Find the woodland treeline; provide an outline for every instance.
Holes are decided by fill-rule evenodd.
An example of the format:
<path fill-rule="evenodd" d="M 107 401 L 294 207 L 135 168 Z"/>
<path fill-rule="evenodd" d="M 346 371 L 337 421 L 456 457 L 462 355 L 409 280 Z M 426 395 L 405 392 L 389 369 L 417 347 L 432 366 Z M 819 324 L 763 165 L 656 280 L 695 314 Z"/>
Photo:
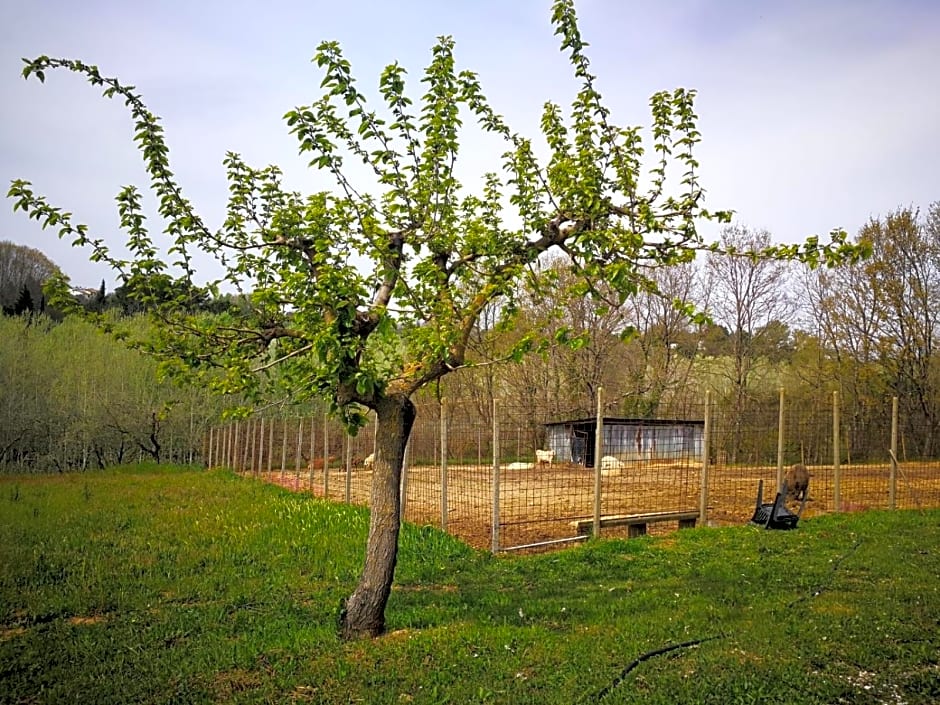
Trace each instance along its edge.
<path fill-rule="evenodd" d="M 560 257 L 541 264 L 553 272 L 551 289 L 525 292 L 509 327 L 505 310 L 490 310 L 474 334 L 472 365 L 449 376 L 428 393 L 425 404 L 444 397 L 477 405 L 480 419 L 489 418 L 493 398 L 510 399 L 519 424 L 536 444 L 543 421 L 593 415 L 601 386 L 607 414 L 643 418 L 701 418 L 706 390 L 712 392 L 722 452 L 729 463 L 763 461 L 773 452 L 779 389 L 785 388 L 790 418 L 819 425 L 816 438 L 825 439 L 834 390 L 839 392 L 845 443 L 853 459 L 883 458 L 892 396 L 898 396 L 906 456 L 936 457 L 934 438 L 940 428 L 940 357 L 934 348 L 940 337 L 940 201 L 923 212 L 908 206 L 868 222 L 854 237 L 871 245 L 871 259 L 835 269 L 705 251 L 694 261 L 653 271 L 659 292 L 640 291 L 623 301 L 604 289 L 581 290 L 568 261 Z M 201 460 L 205 429 L 238 403 L 209 388 L 161 380 L 157 365 L 144 351 L 129 348 L 79 315 L 46 306 L 43 285 L 59 268 L 39 251 L 3 241 L 0 245 L 0 388 L 0 467 L 9 470 L 76 470 L 140 460 L 188 462 Z M 73 292 L 75 306 L 101 319 L 119 318 L 146 333 L 148 304 L 128 297 L 122 287 L 110 292 L 102 285 Z M 722 251 L 760 251 L 772 243 L 772 233 L 737 225 L 721 232 Z M 249 296 L 185 297 L 205 316 L 253 305 Z M 293 407 L 287 391 L 281 398 L 250 400 L 261 415 L 321 414 L 323 409 Z M 521 355 L 530 334 L 550 332 L 555 343 Z M 575 292 L 559 317 L 552 303 Z"/>
<path fill-rule="evenodd" d="M 0 318 L 0 471 L 64 471 L 91 469 L 144 460 L 185 463 L 199 461 L 206 424 L 220 415 L 224 401 L 203 389 L 178 386 L 168 380 L 158 382 L 156 365 L 140 352 L 129 349 L 81 318 L 70 316 L 58 322 L 46 315 L 18 316 Z"/>
<path fill-rule="evenodd" d="M 548 300 L 575 281 L 564 259 L 548 263 L 557 270 L 557 291 L 529 291 L 516 325 L 508 331 L 484 326 L 475 340 L 477 360 L 498 361 L 531 330 L 554 331 L 558 339 L 577 339 L 576 345 L 555 345 L 514 365 L 486 365 L 448 377 L 448 397 L 479 400 L 479 415 L 489 416 L 488 401 L 495 396 L 513 399 L 513 407 L 531 410 L 531 418 L 553 420 L 594 415 L 598 387 L 604 388 L 605 413 L 640 418 L 702 418 L 706 390 L 712 393 L 720 453 L 729 463 L 774 461 L 780 388 L 786 389 L 786 409 L 794 445 L 787 450 L 789 463 L 804 459 L 812 447 L 814 463 L 830 461 L 833 391 L 839 392 L 843 452 L 849 460 L 885 459 L 891 420 L 891 398 L 897 395 L 903 451 L 907 458 L 935 457 L 940 410 L 940 360 L 935 345 L 940 338 L 940 202 L 921 212 L 909 206 L 868 222 L 855 236 L 857 242 L 868 241 L 874 254 L 866 261 L 833 269 L 749 257 L 705 253 L 696 261 L 654 272 L 660 293 L 642 292 L 622 305 L 602 291 L 590 296 L 573 297 L 562 318 L 550 318 Z M 736 225 L 722 231 L 722 249 L 734 252 L 760 251 L 772 243 L 771 233 Z M 693 311 L 705 311 L 709 320 L 694 320 Z"/>

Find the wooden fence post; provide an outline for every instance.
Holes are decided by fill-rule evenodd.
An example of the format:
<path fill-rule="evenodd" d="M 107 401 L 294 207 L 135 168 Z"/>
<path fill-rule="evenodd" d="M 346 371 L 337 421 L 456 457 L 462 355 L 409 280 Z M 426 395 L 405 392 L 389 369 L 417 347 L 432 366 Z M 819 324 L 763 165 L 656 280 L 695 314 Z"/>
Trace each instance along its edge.
<path fill-rule="evenodd" d="M 500 491 L 500 464 L 499 441 L 498 402 L 494 397 L 492 405 L 493 414 L 492 423 L 492 502 L 491 525 L 491 549 L 494 554 L 499 551 Z"/>
<path fill-rule="evenodd" d="M 777 461 L 777 470 L 776 485 L 779 493 L 782 489 L 784 478 L 784 456 L 785 406 L 785 392 L 783 386 L 779 390 L 779 405 L 778 428 Z"/>
<path fill-rule="evenodd" d="M 329 499 L 329 431 L 328 424 L 329 418 L 327 412 L 324 412 L 323 421 L 323 486 L 324 498 Z"/>
<path fill-rule="evenodd" d="M 411 435 L 406 444 L 403 455 L 401 476 L 400 481 L 400 517 L 401 521 L 405 521 L 407 509 L 407 504 L 409 477 L 409 459 L 412 442 Z"/>
<path fill-rule="evenodd" d="M 272 472 L 274 447 L 274 437 L 275 423 L 273 418 L 269 425 L 268 459 L 267 466 L 267 472 L 269 479 Z"/>
<path fill-rule="evenodd" d="M 352 437 L 347 433 L 345 434 L 346 444 L 345 473 L 345 502 L 350 504 L 351 494 L 351 479 L 353 454 L 352 449 Z"/>
<path fill-rule="evenodd" d="M 294 489 L 296 492 L 299 488 L 299 482 L 302 454 L 303 432 L 303 417 L 300 417 L 298 421 L 297 440 L 295 463 L 295 468 Z"/>
<path fill-rule="evenodd" d="M 285 478 L 286 466 L 288 431 L 288 419 L 285 417 L 282 430 L 283 431 L 280 476 L 280 484 L 283 485 Z"/>
<path fill-rule="evenodd" d="M 232 462 L 231 466 L 234 471 L 238 473 L 239 445 L 240 436 L 239 431 L 239 422 L 235 420 L 233 434 Z"/>
<path fill-rule="evenodd" d="M 229 467 L 229 444 L 231 423 L 227 423 L 223 428 L 222 439 L 222 444 L 220 448 L 220 460 L 223 467 Z"/>
<path fill-rule="evenodd" d="M 833 395 L 833 473 L 834 511 L 841 511 L 841 462 L 840 439 L 840 421 L 839 392 L 834 390 Z"/>
<path fill-rule="evenodd" d="M 600 534 L 601 496 L 601 462 L 603 450 L 603 387 L 597 387 L 595 433 L 594 462 L 594 488 L 593 511 L 593 535 L 596 539 Z"/>
<path fill-rule="evenodd" d="M 308 482 L 308 488 L 312 493 L 314 490 L 314 483 L 315 481 L 314 472 L 315 462 L 314 464 L 316 450 L 315 443 L 315 425 L 313 417 L 311 417 L 310 426 L 309 455 Z"/>
<path fill-rule="evenodd" d="M 707 516 L 709 485 L 709 462 L 711 426 L 711 393 L 709 389 L 705 395 L 704 425 L 702 443 L 702 451 L 700 485 L 700 495 L 699 506 L 700 522 L 707 527 Z"/>
<path fill-rule="evenodd" d="M 261 475 L 264 460 L 265 446 L 265 420 L 262 416 L 260 420 L 258 447 L 258 462 L 256 468 L 256 477 Z"/>
<path fill-rule="evenodd" d="M 248 438 L 246 441 L 246 445 L 250 447 L 248 469 L 249 474 L 253 474 L 256 468 L 255 461 L 255 457 L 256 444 L 255 440 L 256 436 L 256 426 L 254 418 L 248 420 Z"/>
<path fill-rule="evenodd" d="M 447 532 L 448 508 L 448 448 L 447 425 L 447 415 L 446 398 L 442 398 L 439 405 L 440 411 L 440 440 L 441 454 L 440 458 L 441 486 L 440 506 L 441 510 L 441 530 Z"/>
<path fill-rule="evenodd" d="M 890 454 L 891 458 L 889 485 L 889 509 L 896 509 L 897 470 L 898 470 L 897 454 L 898 448 L 898 396 L 892 398 L 891 444 Z"/>
<path fill-rule="evenodd" d="M 252 433 L 252 467 L 254 474 L 258 474 L 261 461 L 260 449 L 261 443 L 261 429 L 263 426 L 263 421 L 259 419 L 255 420 L 254 421 Z"/>
<path fill-rule="evenodd" d="M 217 466 L 219 462 L 219 456 L 218 452 L 219 439 L 221 432 L 221 427 L 215 426 L 210 426 L 210 444 L 207 457 L 207 462 L 211 459 Z M 211 468 L 212 464 L 211 463 L 206 466 Z"/>
<path fill-rule="evenodd" d="M 250 440 L 250 420 L 246 422 L 244 431 L 245 433 L 241 462 L 241 467 L 244 471 L 248 468 L 249 462 Z"/>
<path fill-rule="evenodd" d="M 378 422 L 378 417 L 376 412 L 373 427 L 373 444 L 372 448 L 373 460 L 377 451 L 377 444 Z"/>

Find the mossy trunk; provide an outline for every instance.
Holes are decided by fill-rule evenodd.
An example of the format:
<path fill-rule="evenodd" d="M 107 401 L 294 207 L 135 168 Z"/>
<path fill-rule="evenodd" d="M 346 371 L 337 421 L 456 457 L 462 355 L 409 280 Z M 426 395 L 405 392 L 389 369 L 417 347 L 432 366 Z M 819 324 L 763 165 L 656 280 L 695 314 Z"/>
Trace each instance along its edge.
<path fill-rule="evenodd" d="M 400 488 L 405 449 L 416 415 L 415 407 L 408 397 L 403 395 L 392 395 L 380 401 L 376 409 L 378 422 L 371 494 L 371 509 L 370 526 L 363 570 L 358 585 L 346 602 L 340 621 L 341 634 L 344 640 L 378 636 L 385 631 L 385 609 L 391 589 L 397 559 L 398 541 L 401 519 L 401 505 Z"/>

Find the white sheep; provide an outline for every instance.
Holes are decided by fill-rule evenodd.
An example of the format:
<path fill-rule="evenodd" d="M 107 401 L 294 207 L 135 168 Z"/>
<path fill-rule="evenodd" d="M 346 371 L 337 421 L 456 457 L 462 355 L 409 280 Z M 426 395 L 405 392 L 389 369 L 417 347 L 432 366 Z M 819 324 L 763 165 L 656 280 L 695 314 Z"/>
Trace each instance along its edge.
<path fill-rule="evenodd" d="M 547 465 L 551 466 L 554 458 L 555 450 L 546 450 L 536 449 L 536 459 L 538 465 Z"/>
<path fill-rule="evenodd" d="M 364 468 L 372 468 L 374 464 L 374 453 L 370 453 L 363 461 Z"/>
<path fill-rule="evenodd" d="M 601 469 L 601 474 L 604 476 L 618 476 L 621 474 L 621 470 L 625 467 L 623 461 L 613 456 L 602 456 L 600 465 Z"/>

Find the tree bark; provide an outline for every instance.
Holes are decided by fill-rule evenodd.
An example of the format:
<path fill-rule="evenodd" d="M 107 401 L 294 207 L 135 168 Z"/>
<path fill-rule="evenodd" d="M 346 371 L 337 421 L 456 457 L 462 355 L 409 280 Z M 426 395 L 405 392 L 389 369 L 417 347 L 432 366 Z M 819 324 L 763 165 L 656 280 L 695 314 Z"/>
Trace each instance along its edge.
<path fill-rule="evenodd" d="M 376 407 L 378 424 L 376 442 L 376 455 L 373 468 L 370 525 L 363 570 L 358 585 L 346 602 L 340 618 L 341 635 L 344 640 L 382 635 L 385 628 L 385 609 L 391 589 L 396 564 L 401 516 L 400 486 L 405 449 L 416 415 L 415 407 L 406 394 L 392 394 L 379 401 Z"/>

